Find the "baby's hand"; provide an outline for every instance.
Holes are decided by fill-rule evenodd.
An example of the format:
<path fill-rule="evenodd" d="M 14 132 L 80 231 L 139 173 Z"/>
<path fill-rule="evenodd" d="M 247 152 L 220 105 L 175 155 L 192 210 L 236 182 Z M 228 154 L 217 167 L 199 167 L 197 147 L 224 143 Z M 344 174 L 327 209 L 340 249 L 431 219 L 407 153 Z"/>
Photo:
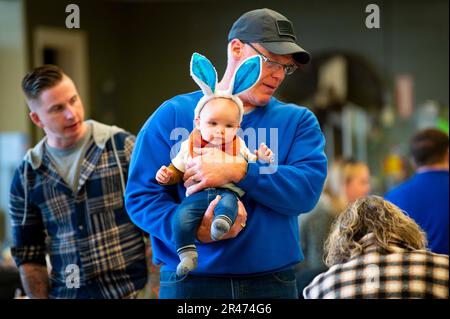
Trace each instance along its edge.
<path fill-rule="evenodd" d="M 273 156 L 273 152 L 263 143 L 261 143 L 259 149 L 257 150 L 255 150 L 255 154 L 257 155 L 258 159 L 268 163 L 273 163 L 274 159 Z"/>
<path fill-rule="evenodd" d="M 166 166 L 162 166 L 158 171 L 156 175 L 156 180 L 161 184 L 168 184 L 173 174 L 173 172 L 169 170 Z"/>

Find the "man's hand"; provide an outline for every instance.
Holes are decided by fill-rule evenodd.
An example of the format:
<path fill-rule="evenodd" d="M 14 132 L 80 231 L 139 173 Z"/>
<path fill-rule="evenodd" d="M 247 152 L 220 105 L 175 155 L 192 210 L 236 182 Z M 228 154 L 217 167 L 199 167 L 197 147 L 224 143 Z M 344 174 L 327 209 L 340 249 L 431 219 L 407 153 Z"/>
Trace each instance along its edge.
<path fill-rule="evenodd" d="M 243 179 L 246 173 L 247 167 L 247 161 L 240 156 L 232 156 L 218 149 L 212 148 L 208 148 L 200 149 L 196 148 L 194 150 L 197 154 L 202 154 L 193 158 L 186 166 L 186 170 L 183 177 L 185 182 L 184 185 L 187 189 L 187 194 L 190 195 L 203 189 L 211 187 L 218 187 L 231 182 L 236 183 Z"/>
<path fill-rule="evenodd" d="M 214 214 L 214 209 L 218 203 L 220 199 L 220 194 L 210 203 L 204 215 L 200 225 L 197 231 L 197 239 L 204 243 L 208 243 L 213 242 L 210 235 L 211 230 L 211 226 Z M 236 219 L 229 232 L 225 234 L 221 240 L 232 238 L 236 237 L 239 233 L 245 227 L 247 218 L 247 213 L 244 206 L 241 201 L 238 200 L 238 211 Z"/>
<path fill-rule="evenodd" d="M 259 149 L 254 151 L 258 158 L 258 160 L 260 160 L 270 164 L 271 162 L 272 164 L 274 160 L 273 156 L 273 153 L 270 148 L 269 148 L 263 143 L 261 143 Z"/>
<path fill-rule="evenodd" d="M 158 171 L 156 175 L 156 180 L 161 184 L 165 184 L 169 183 L 171 178 L 172 178 L 173 173 L 165 166 L 162 166 Z"/>

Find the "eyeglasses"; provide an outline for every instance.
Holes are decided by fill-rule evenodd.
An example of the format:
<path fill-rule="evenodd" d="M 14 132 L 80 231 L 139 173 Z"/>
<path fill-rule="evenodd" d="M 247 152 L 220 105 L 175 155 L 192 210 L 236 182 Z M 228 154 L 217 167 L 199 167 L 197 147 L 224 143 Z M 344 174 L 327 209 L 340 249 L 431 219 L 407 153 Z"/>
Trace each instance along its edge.
<path fill-rule="evenodd" d="M 258 54 L 263 60 L 267 65 L 268 69 L 276 70 L 280 68 L 283 68 L 283 70 L 286 75 L 290 75 L 294 73 L 297 69 L 297 65 L 293 64 L 283 64 L 276 61 L 271 60 L 258 50 L 250 43 L 244 43 L 250 46 L 254 51 L 258 53 Z"/>

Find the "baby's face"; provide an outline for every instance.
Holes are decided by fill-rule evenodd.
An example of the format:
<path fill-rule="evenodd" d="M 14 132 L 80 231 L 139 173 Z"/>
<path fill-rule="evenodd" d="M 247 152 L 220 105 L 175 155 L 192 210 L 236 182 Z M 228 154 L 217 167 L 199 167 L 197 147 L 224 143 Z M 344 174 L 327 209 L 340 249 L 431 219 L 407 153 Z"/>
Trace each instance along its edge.
<path fill-rule="evenodd" d="M 214 145 L 226 144 L 232 142 L 240 126 L 240 119 L 239 108 L 231 99 L 223 98 L 216 98 L 209 101 L 203 108 L 200 113 L 199 118 L 195 119 L 196 128 L 200 130 L 203 139 Z"/>

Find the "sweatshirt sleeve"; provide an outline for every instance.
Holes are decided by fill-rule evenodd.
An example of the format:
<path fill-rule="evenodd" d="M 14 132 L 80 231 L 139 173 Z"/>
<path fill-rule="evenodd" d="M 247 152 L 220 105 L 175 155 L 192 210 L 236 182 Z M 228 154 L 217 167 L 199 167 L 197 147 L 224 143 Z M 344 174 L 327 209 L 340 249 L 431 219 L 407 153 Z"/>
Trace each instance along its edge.
<path fill-rule="evenodd" d="M 325 140 L 317 120 L 310 111 L 306 111 L 299 120 L 291 145 L 282 145 L 289 150 L 286 159 L 283 164 L 277 163 L 269 165 L 258 162 L 249 162 L 246 176 L 236 185 L 245 190 L 246 194 L 257 202 L 268 207 L 275 212 L 286 215 L 296 215 L 307 212 L 313 209 L 319 199 L 327 173 L 327 159 L 324 152 Z"/>
<path fill-rule="evenodd" d="M 46 248 L 44 227 L 40 210 L 26 198 L 23 185 L 24 176 L 22 171 L 23 165 L 21 165 L 21 168 L 17 169 L 12 182 L 10 191 L 9 214 L 12 230 L 12 240 L 11 253 L 17 266 L 26 263 L 37 263 L 42 265 L 46 265 L 45 256 Z"/>
<path fill-rule="evenodd" d="M 128 181 L 125 194 L 125 202 L 127 211 L 132 221 L 140 228 L 163 241 L 168 242 L 172 241 L 171 219 L 178 205 L 179 201 L 176 194 L 176 185 L 170 186 L 164 186 L 159 184 L 155 178 L 156 173 L 161 166 L 171 162 L 170 154 L 171 152 L 171 143 L 170 138 L 174 120 L 173 110 L 167 104 L 163 104 L 150 118 L 138 135 L 132 155 L 129 170 Z"/>

